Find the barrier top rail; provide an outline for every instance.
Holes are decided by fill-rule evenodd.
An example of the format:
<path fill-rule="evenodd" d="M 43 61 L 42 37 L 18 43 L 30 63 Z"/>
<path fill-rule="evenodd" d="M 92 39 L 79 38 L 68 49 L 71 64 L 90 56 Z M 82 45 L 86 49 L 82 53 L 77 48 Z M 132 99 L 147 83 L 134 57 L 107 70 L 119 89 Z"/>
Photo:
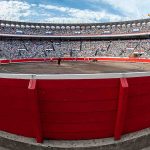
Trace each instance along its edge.
<path fill-rule="evenodd" d="M 0 78 L 15 79 L 40 79 L 44 80 L 48 79 L 55 80 L 72 79 L 104 79 L 121 78 L 128 78 L 150 76 L 150 72 L 131 72 L 127 73 L 107 73 L 91 74 L 20 74 L 4 73 L 0 73 Z"/>

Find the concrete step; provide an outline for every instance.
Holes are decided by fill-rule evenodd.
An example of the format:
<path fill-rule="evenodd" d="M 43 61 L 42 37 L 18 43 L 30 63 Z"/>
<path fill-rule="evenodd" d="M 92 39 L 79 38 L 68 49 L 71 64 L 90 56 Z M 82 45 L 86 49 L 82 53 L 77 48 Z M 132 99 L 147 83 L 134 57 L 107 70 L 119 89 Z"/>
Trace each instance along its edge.
<path fill-rule="evenodd" d="M 3 147 L 0 147 L 0 150 L 11 150 Z"/>
<path fill-rule="evenodd" d="M 144 150 L 150 150 L 150 147 L 146 147 L 148 148 L 141 149 Z"/>

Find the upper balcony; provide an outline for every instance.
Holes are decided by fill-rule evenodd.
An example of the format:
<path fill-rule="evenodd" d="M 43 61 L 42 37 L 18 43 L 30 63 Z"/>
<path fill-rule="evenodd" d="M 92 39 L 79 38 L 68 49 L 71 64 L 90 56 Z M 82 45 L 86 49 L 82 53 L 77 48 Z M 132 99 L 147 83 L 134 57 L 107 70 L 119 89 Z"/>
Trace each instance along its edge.
<path fill-rule="evenodd" d="M 150 19 L 143 19 L 141 20 L 136 20 L 120 22 L 100 23 L 79 24 L 58 24 L 38 23 L 20 22 L 8 21 L 0 20 L 0 36 L 11 37 L 21 37 L 50 38 L 112 38 L 119 37 L 148 36 L 150 35 Z"/>

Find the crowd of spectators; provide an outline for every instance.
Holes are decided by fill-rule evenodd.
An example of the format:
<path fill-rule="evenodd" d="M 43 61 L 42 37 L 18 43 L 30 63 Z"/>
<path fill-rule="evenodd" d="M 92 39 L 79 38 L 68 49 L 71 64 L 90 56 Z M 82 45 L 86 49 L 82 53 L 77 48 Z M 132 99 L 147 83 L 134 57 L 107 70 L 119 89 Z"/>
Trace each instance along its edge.
<path fill-rule="evenodd" d="M 39 40 L 23 40 L 19 39 L 17 40 L 9 39 L 11 40 L 2 39 L 4 40 L 0 40 L 0 59 L 12 59 L 33 58 L 42 58 L 63 57 L 129 57 L 132 53 L 137 53 L 141 54 L 141 57 L 150 57 L 150 41 L 149 39 L 143 40 L 129 40 L 97 41 L 59 41 Z"/>
<path fill-rule="evenodd" d="M 87 35 L 92 34 L 96 35 L 113 34 L 123 34 L 134 33 L 149 32 L 150 30 L 150 22 L 145 23 L 144 21 L 143 23 L 139 23 L 123 24 L 123 23 L 112 25 L 93 25 L 95 24 L 87 25 L 64 25 L 66 26 L 60 25 L 49 25 L 42 26 L 44 25 L 39 26 L 33 25 L 23 25 L 5 24 L 1 23 L 0 26 L 0 33 L 3 34 L 11 34 L 30 35 L 59 35 L 57 36 L 62 35 Z"/>

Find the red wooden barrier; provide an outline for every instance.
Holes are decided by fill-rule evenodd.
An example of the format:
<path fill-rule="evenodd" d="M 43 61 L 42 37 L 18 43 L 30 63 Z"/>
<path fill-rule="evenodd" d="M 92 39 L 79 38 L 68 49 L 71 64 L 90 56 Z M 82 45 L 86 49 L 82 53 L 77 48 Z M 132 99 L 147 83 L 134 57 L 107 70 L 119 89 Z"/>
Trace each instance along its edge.
<path fill-rule="evenodd" d="M 119 83 L 119 79 L 97 79 L 89 80 L 38 80 L 38 88 L 39 86 L 38 93 L 40 102 L 43 132 L 44 137 L 51 139 L 63 139 L 67 140 L 80 139 L 85 139 L 98 138 L 109 137 L 113 136 L 117 107 L 118 93 Z"/>
<path fill-rule="evenodd" d="M 114 135 L 116 140 L 120 139 L 121 137 L 121 133 L 122 135 L 125 120 L 127 108 L 128 94 L 128 86 L 129 88 L 127 80 L 128 79 L 122 78 L 120 80 L 120 90 L 119 94 L 118 107 L 116 122 L 115 131 Z"/>
<path fill-rule="evenodd" d="M 150 61 L 150 59 L 144 58 L 122 58 L 108 57 L 92 58 L 93 57 L 89 58 L 75 58 L 70 57 L 66 58 L 63 58 L 64 61 L 93 61 L 91 60 L 95 59 L 99 61 L 116 61 L 131 62 L 144 62 L 149 63 Z M 59 58 L 25 58 L 27 59 L 22 59 L 6 60 L 0 60 L 0 64 L 16 63 L 32 62 L 38 62 L 51 61 L 55 61 Z"/>
<path fill-rule="evenodd" d="M 32 114 L 31 103 L 28 97 L 28 88 L 27 90 L 29 80 L 17 79 L 0 79 L 0 130 L 5 131 L 12 133 L 29 137 L 34 137 L 34 131 Z"/>
<path fill-rule="evenodd" d="M 35 79 L 31 79 L 29 82 L 28 91 L 29 89 L 28 94 L 29 98 L 32 103 L 32 108 L 33 112 L 32 115 L 33 113 L 34 126 L 36 137 L 37 142 L 39 142 L 39 143 L 43 141 L 42 129 L 41 122 L 40 112 L 38 99 L 36 85 L 36 81 Z"/>
<path fill-rule="evenodd" d="M 0 64 L 9 64 L 10 62 L 10 60 L 0 60 Z"/>
<path fill-rule="evenodd" d="M 126 114 L 126 118 L 124 126 L 123 134 L 138 131 L 145 128 L 149 128 L 150 126 L 150 77 L 142 77 L 138 78 L 128 78 L 129 88 L 128 105 L 128 109 Z"/>
<path fill-rule="evenodd" d="M 91 60 L 95 59 L 99 61 L 118 61 L 133 62 L 148 62 L 146 63 L 150 62 L 150 59 L 142 58 L 117 58 L 113 57 L 113 58 L 108 57 L 92 58 L 93 57 L 89 58 L 75 58 L 69 57 L 71 58 L 67 57 L 69 58 L 63 58 L 64 61 L 93 61 Z M 0 60 L 0 64 L 16 63 L 20 63 L 31 62 L 40 62 L 51 61 L 55 61 L 59 59 L 57 58 L 27 58 L 25 59 L 21 59 L 5 60 Z"/>
<path fill-rule="evenodd" d="M 134 78 L 120 79 L 94 79 L 50 80 L 47 79 L 43 80 L 8 79 L 0 79 L 0 130 L 28 137 L 36 137 L 37 142 L 42 142 L 44 138 L 61 140 L 65 139 L 70 140 L 74 139 L 74 140 L 111 137 L 115 137 L 116 140 L 120 139 L 123 134 L 129 133 L 150 127 L 150 77 L 132 77 Z"/>

